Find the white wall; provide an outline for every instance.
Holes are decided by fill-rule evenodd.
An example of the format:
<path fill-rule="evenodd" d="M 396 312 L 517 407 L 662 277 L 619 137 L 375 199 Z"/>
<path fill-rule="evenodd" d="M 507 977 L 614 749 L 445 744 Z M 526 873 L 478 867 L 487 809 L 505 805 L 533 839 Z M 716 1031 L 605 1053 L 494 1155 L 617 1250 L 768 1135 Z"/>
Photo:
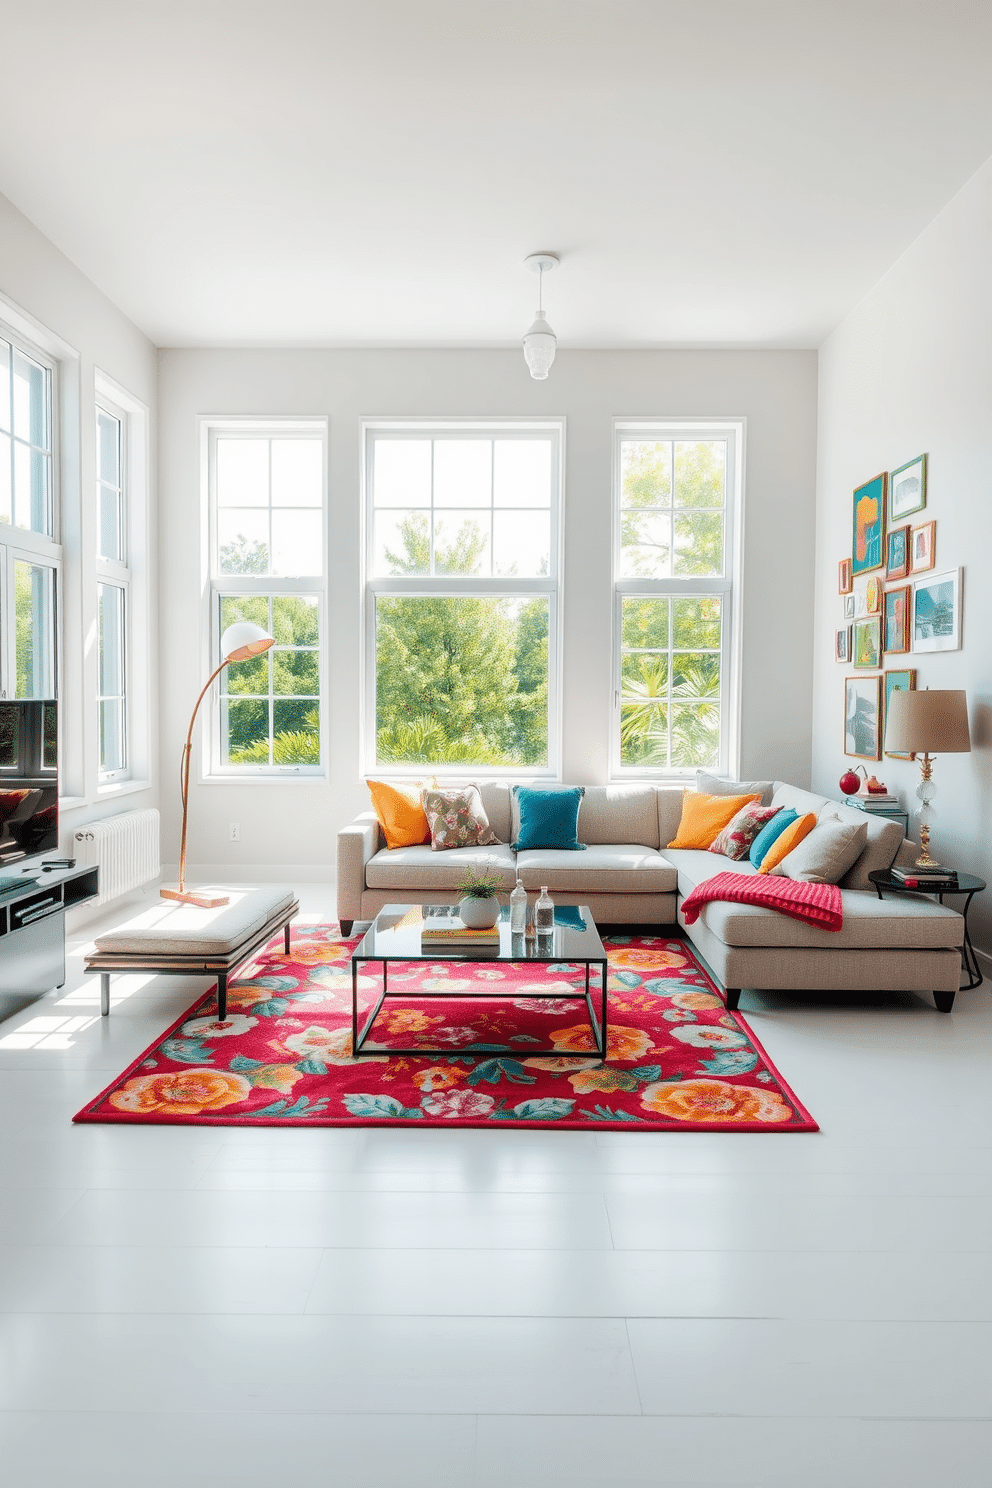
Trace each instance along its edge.
<path fill-rule="evenodd" d="M 189 862 L 200 873 L 294 872 L 295 876 L 324 877 L 334 860 L 334 833 L 369 800 L 359 773 L 360 538 L 359 421 L 362 416 L 566 416 L 565 495 L 564 779 L 589 784 L 606 779 L 611 716 L 610 571 L 611 420 L 613 416 L 747 416 L 742 771 L 808 783 L 815 457 L 816 357 L 810 352 L 561 352 L 546 384 L 530 380 L 519 351 L 169 351 L 160 352 L 160 550 L 163 759 L 178 765 L 188 716 L 201 683 L 197 626 L 200 603 L 197 415 L 327 415 L 330 420 L 330 551 L 331 779 L 329 784 L 198 784 L 192 789 Z M 178 810 L 164 819 L 163 859 L 178 861 Z M 228 822 L 242 826 L 238 845 L 228 841 Z"/>
<path fill-rule="evenodd" d="M 142 774 L 150 778 L 150 787 L 123 795 L 98 793 L 96 586 L 93 567 L 96 549 L 94 378 L 99 371 L 149 410 L 148 511 L 150 553 L 155 555 L 155 516 L 157 368 L 155 347 L 84 275 L 5 198 L 0 195 L 0 319 L 5 318 L 5 304 L 14 307 L 42 341 L 46 335 L 64 343 L 63 369 L 67 374 L 62 400 L 62 465 L 66 540 L 61 724 L 63 749 L 62 790 L 74 798 L 61 806 L 62 848 L 71 851 L 71 835 L 81 823 L 125 809 L 157 805 L 157 599 L 154 564 L 148 589 L 148 652 L 135 660 L 146 680 L 147 720 L 142 720 L 149 747 Z"/>
<path fill-rule="evenodd" d="M 890 667 L 915 666 L 918 687 L 968 689 L 974 752 L 938 758 L 934 773 L 937 792 L 932 847 L 939 859 L 992 881 L 992 459 L 992 160 L 961 191 L 829 339 L 821 351 L 815 624 L 813 784 L 819 791 L 835 795 L 842 770 L 843 679 L 850 669 L 833 661 L 834 631 L 841 623 L 836 581 L 838 559 L 851 553 L 851 491 L 857 485 L 926 451 L 929 457 L 927 508 L 911 521 L 936 520 L 936 569 L 964 566 L 963 650 L 888 658 Z M 914 807 L 920 768 L 912 763 L 883 758 L 878 775 Z M 978 897 L 972 909 L 977 940 L 992 951 L 992 895 Z"/>

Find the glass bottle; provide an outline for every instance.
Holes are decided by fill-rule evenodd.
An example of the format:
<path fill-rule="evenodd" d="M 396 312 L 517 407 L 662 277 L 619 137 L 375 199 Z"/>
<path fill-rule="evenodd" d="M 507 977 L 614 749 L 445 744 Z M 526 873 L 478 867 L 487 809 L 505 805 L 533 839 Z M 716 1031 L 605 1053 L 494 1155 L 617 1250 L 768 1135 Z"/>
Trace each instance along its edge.
<path fill-rule="evenodd" d="M 540 895 L 535 904 L 534 915 L 535 931 L 540 935 L 549 935 L 554 929 L 554 907 L 553 902 L 548 893 L 547 886 L 541 886 Z"/>
<path fill-rule="evenodd" d="M 510 926 L 512 935 L 524 935 L 526 928 L 528 903 L 526 891 L 518 875 L 515 887 L 510 896 Z"/>

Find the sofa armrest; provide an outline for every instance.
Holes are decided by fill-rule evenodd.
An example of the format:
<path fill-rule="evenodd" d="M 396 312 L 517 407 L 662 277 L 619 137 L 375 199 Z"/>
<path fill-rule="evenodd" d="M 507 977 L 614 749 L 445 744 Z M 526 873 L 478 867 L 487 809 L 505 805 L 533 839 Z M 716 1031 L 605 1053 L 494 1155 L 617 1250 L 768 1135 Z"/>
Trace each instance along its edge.
<path fill-rule="evenodd" d="M 365 866 L 380 848 L 379 825 L 374 812 L 369 811 L 361 814 L 352 822 L 337 833 L 336 882 L 337 912 L 339 920 L 353 921 L 361 917 L 361 904 L 365 883 Z"/>

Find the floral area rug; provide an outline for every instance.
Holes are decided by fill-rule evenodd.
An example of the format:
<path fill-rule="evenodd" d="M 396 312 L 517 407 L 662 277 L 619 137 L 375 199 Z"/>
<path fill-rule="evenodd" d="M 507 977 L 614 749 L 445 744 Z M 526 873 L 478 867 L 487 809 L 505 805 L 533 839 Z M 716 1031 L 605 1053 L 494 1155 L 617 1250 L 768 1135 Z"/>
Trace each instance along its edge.
<path fill-rule="evenodd" d="M 650 1130 L 817 1131 L 816 1123 L 788 1088 L 739 1014 L 729 1012 L 684 940 L 607 935 L 609 1018 L 606 1062 L 591 1056 L 592 1038 L 585 1001 L 567 1000 L 584 986 L 584 966 L 573 964 L 422 962 L 390 966 L 390 993 L 369 1036 L 376 1054 L 351 1057 L 351 951 L 360 938 L 342 939 L 336 926 L 307 926 L 294 930 L 288 958 L 278 935 L 229 987 L 227 1019 L 219 1023 L 213 993 L 205 995 L 127 1070 L 73 1118 L 76 1122 L 323 1126 L 414 1125 L 486 1127 L 498 1123 L 540 1128 Z M 359 986 L 367 1014 L 379 993 L 378 966 L 364 964 Z M 387 1051 L 415 1045 L 427 1051 L 415 1058 Z M 528 1046 L 550 1047 L 556 1055 L 528 1055 Z"/>

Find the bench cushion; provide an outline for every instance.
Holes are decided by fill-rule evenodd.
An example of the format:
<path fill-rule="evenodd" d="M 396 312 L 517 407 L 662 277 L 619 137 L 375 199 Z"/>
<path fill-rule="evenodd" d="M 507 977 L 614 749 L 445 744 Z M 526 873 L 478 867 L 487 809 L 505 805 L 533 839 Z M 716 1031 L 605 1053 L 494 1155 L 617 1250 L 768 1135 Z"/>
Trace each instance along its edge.
<path fill-rule="evenodd" d="M 293 904 L 296 891 L 286 886 L 255 887 L 240 884 L 231 886 L 195 886 L 219 890 L 228 894 L 230 903 L 212 909 L 162 900 L 119 928 L 96 937 L 94 943 L 97 951 L 129 954 L 222 956 L 230 953 L 264 926 L 266 922 Z"/>

